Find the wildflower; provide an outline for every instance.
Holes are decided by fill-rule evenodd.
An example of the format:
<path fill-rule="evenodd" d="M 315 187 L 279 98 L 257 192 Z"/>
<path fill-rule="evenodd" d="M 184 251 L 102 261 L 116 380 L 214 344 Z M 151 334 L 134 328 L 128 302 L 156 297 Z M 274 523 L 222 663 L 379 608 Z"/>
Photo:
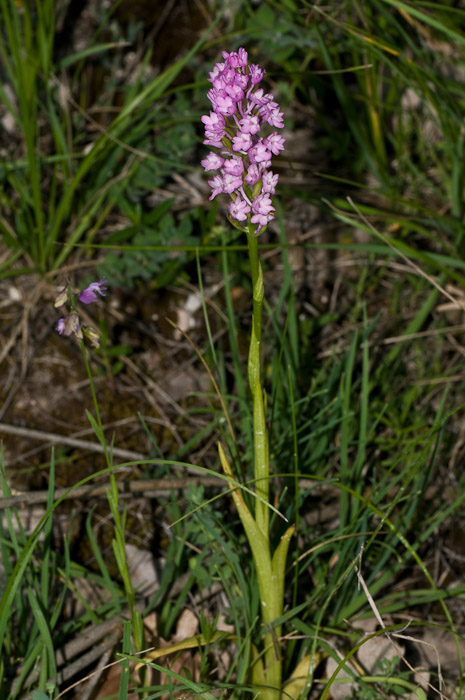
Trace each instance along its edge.
<path fill-rule="evenodd" d="M 270 135 L 264 140 L 264 145 L 265 143 L 267 149 L 273 153 L 274 155 L 278 155 L 280 151 L 284 149 L 284 145 L 285 139 L 276 132 L 275 132 Z"/>
<path fill-rule="evenodd" d="M 100 338 L 99 333 L 92 328 L 81 324 L 76 304 L 76 299 L 69 285 L 59 293 L 55 301 L 54 307 L 61 308 L 68 306 L 68 313 L 60 318 L 56 325 L 56 331 L 61 335 L 69 336 L 73 334 L 80 340 L 86 338 L 94 348 L 98 348 Z M 85 304 L 89 304 L 98 300 L 97 293 L 105 297 L 107 288 L 105 279 L 102 279 L 98 282 L 93 282 L 80 293 L 79 300 Z"/>
<path fill-rule="evenodd" d="M 200 162 L 206 171 L 218 170 L 224 163 L 224 159 L 211 151 L 206 158 Z"/>
<path fill-rule="evenodd" d="M 57 332 L 61 335 L 69 336 L 74 333 L 80 340 L 83 337 L 77 313 L 73 312 L 68 315 L 58 320 L 56 327 Z"/>
<path fill-rule="evenodd" d="M 233 175 L 240 176 L 244 170 L 244 164 L 242 158 L 235 156 L 224 161 L 224 169 L 225 173 Z"/>
<path fill-rule="evenodd" d="M 231 217 L 232 218 L 238 221 L 243 221 L 247 219 L 247 215 L 251 209 L 249 205 L 243 200 L 238 196 L 237 196 L 235 200 L 230 202 L 228 210 Z"/>
<path fill-rule="evenodd" d="M 262 187 L 262 192 L 273 194 L 275 193 L 276 184 L 277 184 L 279 177 L 277 174 L 274 174 L 270 171 L 266 171 L 263 176 Z"/>
<path fill-rule="evenodd" d="M 274 217 L 272 213 L 274 211 L 269 194 L 260 194 L 255 199 L 252 204 L 253 215 L 250 222 L 259 224 L 260 227 L 266 226 Z"/>
<path fill-rule="evenodd" d="M 55 300 L 54 304 L 55 308 L 60 308 L 64 306 L 69 300 L 69 291 L 67 286 L 61 290 L 58 294 Z"/>
<path fill-rule="evenodd" d="M 242 133 L 248 133 L 253 135 L 257 133 L 260 129 L 260 123 L 258 115 L 248 115 L 241 119 L 239 123 Z"/>
<path fill-rule="evenodd" d="M 90 284 L 87 288 L 83 290 L 79 296 L 80 301 L 85 304 L 89 304 L 98 301 L 97 292 L 102 296 L 105 296 L 106 286 L 106 281 L 107 280 L 103 279 L 98 282 L 94 282 Z"/>
<path fill-rule="evenodd" d="M 268 151 L 264 142 L 258 142 L 254 147 L 250 149 L 249 154 L 249 158 L 252 163 L 258 163 L 256 164 L 264 163 L 271 164 L 271 153 Z"/>
<path fill-rule="evenodd" d="M 251 148 L 252 144 L 252 136 L 248 133 L 239 132 L 233 138 L 233 151 L 241 151 L 245 153 Z"/>
<path fill-rule="evenodd" d="M 260 180 L 261 176 L 260 170 L 257 164 L 253 164 L 249 166 L 245 180 L 251 187 L 254 187 L 256 183 Z"/>
<path fill-rule="evenodd" d="M 209 200 L 211 200 L 219 194 L 224 192 L 224 188 L 223 179 L 221 175 L 217 175 L 211 180 L 207 182 L 212 188 L 212 193 Z"/>
<path fill-rule="evenodd" d="M 215 112 L 210 112 L 210 115 L 205 116 L 201 117 L 201 121 L 205 124 L 205 128 L 214 131 L 222 131 L 224 128 L 224 118 Z"/>
<path fill-rule="evenodd" d="M 267 136 L 260 133 L 266 125 L 279 129 L 284 128 L 283 114 L 273 96 L 257 85 L 262 81 L 265 72 L 260 66 L 248 63 L 248 54 L 242 47 L 236 52 L 222 52 L 223 61 L 215 65 L 208 78 L 213 87 L 206 94 L 212 105 L 212 111 L 201 119 L 206 129 L 204 144 L 221 150 L 219 155 L 211 151 L 202 162 L 203 169 L 216 171 L 215 177 L 208 181 L 212 189 L 210 200 L 223 193 L 229 194 L 232 200 L 227 211 L 232 221 L 256 224 L 255 236 L 270 222 L 275 217 L 270 195 L 274 194 L 279 177 L 270 170 L 272 157 L 284 149 L 285 139 L 275 131 Z"/>
<path fill-rule="evenodd" d="M 88 326 L 82 326 L 82 331 L 84 335 L 89 341 L 93 347 L 98 348 L 100 347 L 100 337 L 98 332 L 92 328 Z"/>
<path fill-rule="evenodd" d="M 225 173 L 223 180 L 223 192 L 230 194 L 236 190 L 238 190 L 242 185 L 242 177 L 228 173 Z"/>

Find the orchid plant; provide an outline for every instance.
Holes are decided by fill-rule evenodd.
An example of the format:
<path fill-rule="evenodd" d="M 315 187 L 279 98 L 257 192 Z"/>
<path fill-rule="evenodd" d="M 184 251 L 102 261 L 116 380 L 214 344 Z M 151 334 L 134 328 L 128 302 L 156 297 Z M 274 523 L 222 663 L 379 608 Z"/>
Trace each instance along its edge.
<path fill-rule="evenodd" d="M 250 545 L 258 577 L 262 620 L 265 631 L 262 654 L 256 650 L 252 665 L 252 680 L 259 697 L 264 700 L 280 700 L 282 696 L 299 698 L 305 685 L 310 660 L 307 656 L 300 663 L 293 678 L 283 685 L 282 676 L 281 632 L 280 619 L 283 613 L 285 569 L 288 549 L 295 526 L 288 527 L 273 553 L 270 542 L 269 495 L 270 472 L 266 415 L 266 400 L 261 382 L 262 309 L 264 298 L 263 272 L 259 257 L 257 237 L 275 217 L 271 197 L 275 192 L 279 177 L 270 170 L 273 155 L 278 155 L 284 148 L 285 139 L 275 130 L 284 128 L 283 113 L 272 95 L 259 86 L 266 72 L 260 66 L 249 63 L 247 51 L 241 47 L 237 52 L 222 52 L 224 61 L 215 65 L 209 76 L 212 87 L 207 94 L 212 106 L 211 114 L 201 117 L 205 127 L 205 144 L 213 148 L 202 162 L 203 169 L 217 173 L 208 181 L 212 189 L 210 200 L 221 194 L 229 194 L 228 218 L 232 225 L 245 233 L 247 237 L 253 292 L 252 326 L 248 362 L 248 380 L 253 402 L 253 421 L 255 508 L 252 514 L 240 491 L 230 482 L 233 498 Z M 233 478 L 233 472 L 220 443 L 219 451 L 222 468 L 228 477 Z"/>

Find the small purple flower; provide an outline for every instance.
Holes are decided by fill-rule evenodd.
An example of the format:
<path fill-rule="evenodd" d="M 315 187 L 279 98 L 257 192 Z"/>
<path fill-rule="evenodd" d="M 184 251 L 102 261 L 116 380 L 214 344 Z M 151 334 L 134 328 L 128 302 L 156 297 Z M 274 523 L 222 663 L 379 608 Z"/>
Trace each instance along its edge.
<path fill-rule="evenodd" d="M 232 219 L 239 221 L 243 221 L 247 219 L 247 214 L 250 213 L 250 206 L 243 200 L 238 196 L 237 196 L 235 200 L 230 202 L 228 209 L 230 215 Z"/>
<path fill-rule="evenodd" d="M 261 106 L 265 105 L 269 102 L 273 100 L 273 96 L 270 94 L 265 94 L 263 88 L 260 88 L 253 93 L 249 95 L 249 99 L 253 104 Z"/>
<path fill-rule="evenodd" d="M 99 348 L 99 333 L 90 327 L 81 324 L 77 310 L 75 297 L 69 284 L 59 295 L 57 300 L 60 302 L 59 307 L 68 306 L 69 312 L 58 320 L 56 326 L 56 330 L 60 335 L 71 336 L 73 333 L 79 340 L 85 338 L 90 342 L 93 347 Z M 94 282 L 81 292 L 78 299 L 85 304 L 89 304 L 98 300 L 97 293 L 104 297 L 107 289 L 105 278 L 98 282 Z"/>
<path fill-rule="evenodd" d="M 252 187 L 260 180 L 261 174 L 260 168 L 255 164 L 251 164 L 247 170 L 247 174 L 244 180 Z"/>
<path fill-rule="evenodd" d="M 266 145 L 267 149 L 271 151 L 274 155 L 278 155 L 281 150 L 284 150 L 285 139 L 280 135 L 276 131 L 267 137 L 264 141 L 265 146 Z"/>
<path fill-rule="evenodd" d="M 229 194 L 233 193 L 236 190 L 242 186 L 242 176 L 234 175 L 229 173 L 225 173 L 223 180 L 223 188 L 224 186 L 223 192 Z"/>
<path fill-rule="evenodd" d="M 102 296 L 106 296 L 106 281 L 107 280 L 103 279 L 98 282 L 94 282 L 90 284 L 87 288 L 83 290 L 79 296 L 79 300 L 85 304 L 89 304 L 98 301 L 97 292 Z"/>
<path fill-rule="evenodd" d="M 225 115 L 230 116 L 234 114 L 236 110 L 236 103 L 226 92 L 222 90 L 217 90 L 215 97 L 215 107 L 217 112 L 221 115 Z"/>
<path fill-rule="evenodd" d="M 248 61 L 248 55 L 244 48 L 240 48 L 238 52 L 232 52 L 228 54 L 225 50 L 222 54 L 224 59 L 228 61 L 229 65 L 234 68 L 238 68 L 246 66 Z"/>
<path fill-rule="evenodd" d="M 221 78 L 223 82 L 223 86 L 227 85 L 231 85 L 234 83 L 235 77 L 235 70 L 228 65 L 226 65 L 221 74 Z"/>
<path fill-rule="evenodd" d="M 260 194 L 255 199 L 252 204 L 253 215 L 250 222 L 258 224 L 258 228 L 254 235 L 257 235 L 262 227 L 267 225 L 274 217 L 273 216 L 274 208 L 273 208 L 269 194 Z"/>
<path fill-rule="evenodd" d="M 211 132 L 206 130 L 205 133 L 206 139 L 202 142 L 206 145 L 218 148 L 222 148 L 222 135 L 215 132 Z"/>
<path fill-rule="evenodd" d="M 218 87 L 214 83 L 220 79 L 221 79 L 221 75 L 223 72 L 225 68 L 225 64 L 223 63 L 219 63 L 215 64 L 214 69 L 209 73 L 209 77 L 208 80 L 212 83 L 214 87 Z"/>
<path fill-rule="evenodd" d="M 250 134 L 239 131 L 236 136 L 232 139 L 233 145 L 233 150 L 237 152 L 238 151 L 243 151 L 247 152 L 251 148 L 252 144 L 252 138 Z"/>
<path fill-rule="evenodd" d="M 211 200 L 219 194 L 223 193 L 224 191 L 223 177 L 220 175 L 215 175 L 213 179 L 207 182 L 212 188 L 212 193 L 209 199 Z"/>
<path fill-rule="evenodd" d="M 242 175 L 244 168 L 244 163 L 241 157 L 234 156 L 224 161 L 224 169 L 225 173 L 233 175 L 238 176 Z"/>
<path fill-rule="evenodd" d="M 244 95 L 244 91 L 239 84 L 236 83 L 232 85 L 225 85 L 224 92 L 236 103 L 243 99 Z M 233 114 L 236 111 L 235 108 Z"/>
<path fill-rule="evenodd" d="M 262 141 L 253 146 L 249 153 L 249 158 L 252 163 L 258 163 L 270 160 L 270 154 L 266 146 L 263 141 Z"/>
<path fill-rule="evenodd" d="M 259 111 L 261 117 L 262 116 L 268 124 L 277 128 L 281 128 L 284 126 L 283 119 L 283 113 L 279 109 L 279 105 L 275 102 L 270 102 L 261 107 Z"/>
<path fill-rule="evenodd" d="M 259 164 L 264 168 L 268 167 L 271 163 L 271 153 L 263 142 L 259 142 L 249 150 L 248 155 L 251 163 Z"/>
<path fill-rule="evenodd" d="M 58 320 L 56 327 L 57 332 L 61 335 L 70 336 L 73 332 L 80 340 L 83 337 L 79 321 L 78 315 L 74 312 Z"/>
<path fill-rule="evenodd" d="M 252 84 L 253 85 L 260 83 L 265 73 L 265 70 L 260 68 L 258 65 L 252 64 L 249 67 L 249 72 Z"/>
<path fill-rule="evenodd" d="M 279 174 L 274 174 L 270 171 L 264 171 L 262 178 L 262 192 L 265 193 L 274 194 L 279 178 Z"/>
<path fill-rule="evenodd" d="M 200 162 L 203 166 L 205 171 L 210 171 L 217 170 L 224 164 L 225 160 L 216 154 L 217 153 L 210 152 L 206 158 Z"/>
<path fill-rule="evenodd" d="M 210 115 L 206 115 L 201 117 L 201 121 L 204 123 L 206 128 L 213 131 L 221 131 L 224 129 L 225 123 L 223 116 L 218 114 L 215 112 L 210 112 Z"/>
<path fill-rule="evenodd" d="M 258 115 L 247 115 L 239 121 L 242 133 L 254 135 L 260 131 L 260 121 Z"/>

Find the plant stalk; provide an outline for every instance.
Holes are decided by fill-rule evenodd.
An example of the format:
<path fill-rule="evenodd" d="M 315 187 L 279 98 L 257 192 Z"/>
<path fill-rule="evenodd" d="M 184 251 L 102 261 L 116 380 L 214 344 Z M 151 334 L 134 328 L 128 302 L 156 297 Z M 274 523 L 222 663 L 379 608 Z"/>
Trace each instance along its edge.
<path fill-rule="evenodd" d="M 256 498 L 255 513 L 255 519 L 266 540 L 269 550 L 269 509 L 265 504 L 269 498 L 269 469 L 268 438 L 266 425 L 265 404 L 261 381 L 261 365 L 260 356 L 262 333 L 262 312 L 264 296 L 263 273 L 258 254 L 258 239 L 252 235 L 254 227 L 249 225 L 247 233 L 249 257 L 253 292 L 253 305 L 252 326 L 248 362 L 248 380 L 253 399 L 253 432 L 254 454 L 254 472 L 256 493 L 266 502 L 264 503 Z"/>

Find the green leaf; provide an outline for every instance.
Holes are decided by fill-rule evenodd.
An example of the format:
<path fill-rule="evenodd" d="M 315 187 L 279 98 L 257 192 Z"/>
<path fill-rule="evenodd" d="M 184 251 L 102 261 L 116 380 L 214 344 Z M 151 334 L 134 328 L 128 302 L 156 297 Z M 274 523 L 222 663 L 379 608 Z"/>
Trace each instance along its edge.
<path fill-rule="evenodd" d="M 123 41 L 119 42 L 111 42 L 87 47 L 81 51 L 68 55 L 61 60 L 59 64 L 59 70 L 68 68 L 75 63 L 91 56 L 114 49 L 118 49 L 127 47 L 131 45 L 131 42 Z"/>

